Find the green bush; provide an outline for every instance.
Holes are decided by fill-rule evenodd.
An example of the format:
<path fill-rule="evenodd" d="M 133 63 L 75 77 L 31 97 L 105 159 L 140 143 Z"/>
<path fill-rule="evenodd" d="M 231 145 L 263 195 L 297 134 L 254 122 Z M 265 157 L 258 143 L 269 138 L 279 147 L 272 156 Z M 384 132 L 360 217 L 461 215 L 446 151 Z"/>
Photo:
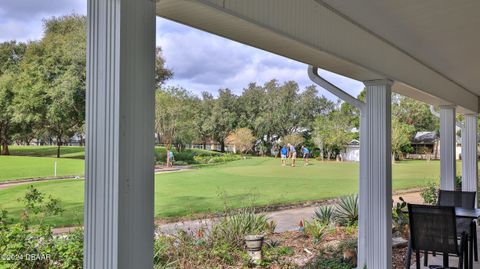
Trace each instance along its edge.
<path fill-rule="evenodd" d="M 358 195 L 354 194 L 349 196 L 341 197 L 335 207 L 334 212 L 334 217 L 336 222 L 341 225 L 346 226 L 356 225 L 358 222 Z"/>
<path fill-rule="evenodd" d="M 199 149 L 186 149 L 180 152 L 173 150 L 175 163 L 182 162 L 185 164 L 197 164 L 196 158 L 205 158 L 209 159 L 216 156 L 221 156 L 224 154 L 217 152 Z M 162 147 L 155 147 L 155 154 L 156 162 L 161 163 L 166 163 L 167 157 L 166 149 Z"/>
<path fill-rule="evenodd" d="M 326 225 L 332 222 L 334 215 L 334 210 L 332 206 L 330 206 L 326 205 L 328 206 L 323 206 L 316 209 L 315 212 L 314 219 L 315 219 L 321 223 L 325 224 Z"/>
<path fill-rule="evenodd" d="M 14 224 L 9 221 L 8 214 L 5 210 L 0 210 L 0 256 L 5 258 L 0 261 L 0 267 L 11 268 L 81 268 L 83 263 L 83 233 L 81 229 L 61 237 L 54 237 L 50 226 L 45 224 L 44 220 L 49 217 L 61 214 L 63 211 L 60 200 L 47 196 L 40 192 L 32 186 L 30 186 L 22 199 L 18 200 L 24 204 L 21 222 Z"/>
<path fill-rule="evenodd" d="M 256 214 L 253 208 L 245 208 L 237 211 L 229 213 L 212 226 L 210 233 L 212 238 L 220 242 L 224 242 L 232 246 L 239 248 L 244 245 L 244 238 L 246 235 L 259 234 L 266 234 L 271 232 L 271 227 L 272 225 L 267 216 L 263 214 Z"/>
<path fill-rule="evenodd" d="M 310 222 L 308 221 L 304 221 L 304 234 L 309 237 L 313 239 L 315 243 L 317 243 L 321 241 L 324 237 L 327 231 L 327 226 L 319 221 L 314 219 Z"/>
<path fill-rule="evenodd" d="M 205 228 L 201 228 L 197 231 L 190 231 L 178 230 L 176 234 L 168 235 L 160 234 L 155 241 L 154 248 L 154 258 L 155 268 L 224 268 L 225 265 L 232 265 L 241 263 L 249 266 L 249 259 L 245 251 L 244 236 L 250 234 L 266 234 L 270 232 L 271 225 L 267 216 L 262 214 L 255 214 L 253 208 L 247 208 L 236 211 L 230 211 L 213 224 L 209 232 L 205 232 Z M 286 249 L 279 249 L 281 246 L 275 246 L 269 249 L 268 259 L 264 261 L 268 263 L 273 262 L 281 254 L 287 255 L 290 252 Z"/>
<path fill-rule="evenodd" d="M 326 268 L 331 269 L 348 269 L 355 268 L 355 266 L 350 262 L 343 259 L 343 255 L 339 252 L 329 253 L 326 251 L 322 250 L 312 263 L 304 267 L 306 269 L 322 269 Z"/>
<path fill-rule="evenodd" d="M 434 182 L 430 182 L 421 190 L 421 194 L 420 194 L 426 204 L 435 205 L 437 204 L 438 195 L 439 187 L 437 183 Z"/>
<path fill-rule="evenodd" d="M 401 196 L 400 199 L 399 197 L 400 202 L 397 202 L 392 211 L 393 235 L 397 236 L 401 236 L 405 238 L 407 238 L 409 220 L 408 213 L 404 213 L 404 212 L 409 209 L 407 208 L 407 204 Z"/>
<path fill-rule="evenodd" d="M 234 161 L 242 159 L 243 158 L 239 155 L 231 154 L 225 154 L 221 156 L 195 156 L 194 159 L 196 163 L 201 164 L 211 164 L 224 163 L 232 161 Z"/>
<path fill-rule="evenodd" d="M 61 268 L 83 268 L 83 244 L 84 234 L 82 229 L 77 229 L 70 233 L 69 233 L 62 237 L 57 237 L 55 240 L 55 255 L 57 264 L 62 266 Z"/>

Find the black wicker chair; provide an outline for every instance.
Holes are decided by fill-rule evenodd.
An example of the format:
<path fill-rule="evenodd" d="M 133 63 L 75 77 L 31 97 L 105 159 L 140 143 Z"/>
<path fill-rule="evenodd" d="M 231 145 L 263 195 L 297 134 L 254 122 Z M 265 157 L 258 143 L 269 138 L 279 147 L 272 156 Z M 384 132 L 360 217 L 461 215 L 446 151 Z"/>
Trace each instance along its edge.
<path fill-rule="evenodd" d="M 420 258 L 420 252 L 423 251 L 427 254 L 430 253 L 443 253 L 443 268 L 449 268 L 449 255 L 457 256 L 459 259 L 458 268 L 461 269 L 464 267 L 464 259 L 467 264 L 468 258 L 466 249 L 467 237 L 465 233 L 462 233 L 460 243 L 458 242 L 455 209 L 454 207 L 449 207 L 408 204 L 410 227 L 410 238 L 408 246 L 406 264 L 406 269 L 410 269 L 410 263 L 413 250 L 416 254 L 416 268 L 421 269 Z"/>
<path fill-rule="evenodd" d="M 448 206 L 461 207 L 469 209 L 474 209 L 476 204 L 476 192 L 452 191 L 440 190 L 438 196 L 438 206 Z M 474 229 L 471 229 L 471 224 L 472 220 L 465 218 L 457 218 L 457 231 L 460 235 L 464 231 L 469 237 L 469 239 L 472 244 L 474 248 L 474 255 L 475 261 L 478 261 L 478 241 L 477 236 L 476 221 L 474 221 Z"/>

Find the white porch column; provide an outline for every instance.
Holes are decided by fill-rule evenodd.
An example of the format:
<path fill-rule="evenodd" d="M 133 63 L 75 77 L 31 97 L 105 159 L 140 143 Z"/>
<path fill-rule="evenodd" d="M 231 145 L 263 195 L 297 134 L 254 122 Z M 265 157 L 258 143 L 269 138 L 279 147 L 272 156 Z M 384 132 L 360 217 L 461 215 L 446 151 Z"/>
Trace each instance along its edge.
<path fill-rule="evenodd" d="M 388 80 L 377 80 L 364 82 L 366 86 L 366 105 L 364 111 L 362 111 L 360 137 L 361 141 L 359 201 L 359 243 L 358 268 L 363 268 L 365 264 L 369 269 L 390 269 L 392 257 L 392 226 L 391 221 L 392 210 L 391 141 L 391 90 L 392 82 Z"/>
<path fill-rule="evenodd" d="M 154 60 L 155 38 L 155 0 L 88 0 L 87 69 L 87 136 L 86 145 L 85 216 L 84 268 L 153 268 L 153 242 L 154 218 L 153 202 L 154 186 L 153 182 L 154 142 Z"/>
<path fill-rule="evenodd" d="M 456 128 L 456 111 L 454 106 L 440 106 L 440 164 L 441 168 L 440 179 L 441 179 L 440 188 L 443 190 L 455 190 L 456 163 L 456 158 L 455 154 L 456 148 L 456 136 L 455 132 Z"/>
<path fill-rule="evenodd" d="M 477 114 L 465 114 L 465 119 L 461 134 L 462 138 L 462 154 L 461 152 L 462 160 L 462 191 L 477 191 L 477 175 L 478 171 L 477 164 Z"/>

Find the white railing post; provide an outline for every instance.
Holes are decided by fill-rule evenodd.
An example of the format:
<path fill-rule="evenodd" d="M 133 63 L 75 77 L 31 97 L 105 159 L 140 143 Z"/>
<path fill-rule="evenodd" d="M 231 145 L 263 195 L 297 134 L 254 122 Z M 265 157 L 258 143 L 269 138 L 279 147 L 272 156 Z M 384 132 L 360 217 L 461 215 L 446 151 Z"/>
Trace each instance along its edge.
<path fill-rule="evenodd" d="M 455 190 L 456 165 L 456 132 L 455 134 L 456 126 L 456 110 L 454 106 L 440 106 L 440 164 L 441 168 L 440 179 L 440 188 L 443 190 Z"/>
<path fill-rule="evenodd" d="M 392 192 L 391 153 L 391 91 L 392 81 L 387 80 L 364 81 L 366 88 L 366 103 L 365 108 L 362 112 L 360 132 L 361 145 L 360 156 L 359 211 L 359 243 L 358 268 L 362 268 L 366 265 L 370 269 L 390 269 L 392 265 Z"/>
<path fill-rule="evenodd" d="M 84 268 L 90 269 L 99 268 L 107 269 L 128 268 L 153 268 L 154 207 L 154 180 L 153 176 L 154 148 L 154 70 L 155 36 L 155 0 L 88 0 L 87 61 L 87 114 L 85 202 L 84 222 L 85 230 L 84 253 Z"/>

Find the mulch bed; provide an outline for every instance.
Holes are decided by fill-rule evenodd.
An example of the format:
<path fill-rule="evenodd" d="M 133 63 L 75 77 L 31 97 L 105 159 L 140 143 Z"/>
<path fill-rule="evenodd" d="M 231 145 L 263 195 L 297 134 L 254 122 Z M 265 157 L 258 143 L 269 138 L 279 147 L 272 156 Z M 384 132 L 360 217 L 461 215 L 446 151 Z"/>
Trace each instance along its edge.
<path fill-rule="evenodd" d="M 337 232 L 328 236 L 319 244 L 314 243 L 313 240 L 305 236 L 302 232 L 294 231 L 279 233 L 268 236 L 267 241 L 277 241 L 280 245 L 290 247 L 294 252 L 294 254 L 285 258 L 290 263 L 294 264 L 300 268 L 301 268 L 313 261 L 318 254 L 321 248 L 327 244 L 334 245 L 341 241 L 346 239 L 351 236 L 346 234 L 341 230 L 337 230 Z M 407 251 L 407 247 L 399 247 L 392 250 L 392 269 L 405 269 L 405 260 Z M 414 255 L 412 255 L 412 260 L 411 264 L 414 264 Z M 278 267 L 272 266 L 273 269 L 277 269 Z"/>

